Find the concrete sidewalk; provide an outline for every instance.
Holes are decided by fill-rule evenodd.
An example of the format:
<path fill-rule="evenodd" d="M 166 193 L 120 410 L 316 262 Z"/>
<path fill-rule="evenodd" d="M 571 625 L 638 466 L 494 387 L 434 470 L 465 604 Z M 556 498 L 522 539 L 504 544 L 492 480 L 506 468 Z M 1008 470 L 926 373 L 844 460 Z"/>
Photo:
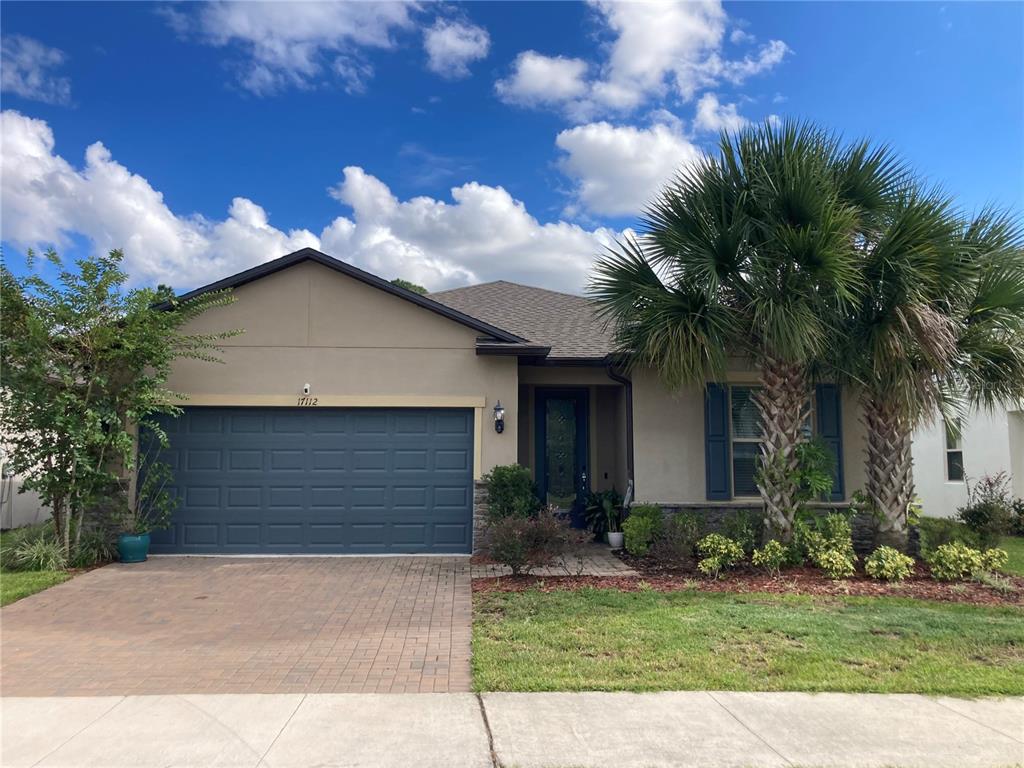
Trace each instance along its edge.
<path fill-rule="evenodd" d="M 2 766 L 130 767 L 208 766 L 271 767 L 354 766 L 438 768 L 616 768 L 762 766 L 996 767 L 1024 764 L 1024 698 L 968 700 L 901 695 L 681 692 L 677 693 L 425 694 L 282 694 L 27 698 L 1 698 Z"/>

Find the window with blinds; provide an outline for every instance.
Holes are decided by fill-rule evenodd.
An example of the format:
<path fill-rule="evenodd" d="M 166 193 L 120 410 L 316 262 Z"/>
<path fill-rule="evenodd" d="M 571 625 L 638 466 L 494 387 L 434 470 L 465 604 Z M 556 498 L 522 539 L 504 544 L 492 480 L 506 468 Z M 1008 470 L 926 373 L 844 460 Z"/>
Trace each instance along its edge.
<path fill-rule="evenodd" d="M 732 496 L 737 497 L 755 497 L 759 495 L 755 477 L 759 467 L 762 450 L 762 432 L 761 417 L 753 397 L 756 387 L 732 386 L 730 390 L 730 418 L 732 458 Z"/>

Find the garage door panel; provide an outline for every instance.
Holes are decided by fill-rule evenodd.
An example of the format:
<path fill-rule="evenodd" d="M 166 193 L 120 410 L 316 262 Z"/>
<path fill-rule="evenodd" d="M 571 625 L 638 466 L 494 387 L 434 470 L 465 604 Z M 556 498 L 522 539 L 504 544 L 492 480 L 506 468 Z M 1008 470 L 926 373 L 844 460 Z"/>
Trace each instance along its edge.
<path fill-rule="evenodd" d="M 162 425 L 172 439 L 161 458 L 171 463 L 182 501 L 169 530 L 153 533 L 153 552 L 269 552 L 282 553 L 469 552 L 471 543 L 472 499 L 472 411 L 436 409 L 277 409 L 192 407 L 178 420 L 169 419 Z"/>

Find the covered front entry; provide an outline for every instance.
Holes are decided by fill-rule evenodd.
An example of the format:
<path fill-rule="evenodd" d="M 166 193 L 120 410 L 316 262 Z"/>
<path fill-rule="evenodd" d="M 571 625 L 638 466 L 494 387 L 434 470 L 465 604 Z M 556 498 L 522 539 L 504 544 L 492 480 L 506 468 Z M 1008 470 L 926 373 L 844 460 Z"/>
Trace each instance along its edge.
<path fill-rule="evenodd" d="M 472 544 L 473 450 L 473 413 L 471 409 L 360 408 L 190 407 L 177 419 L 164 419 L 170 445 L 160 456 L 174 469 L 174 492 L 180 500 L 168 530 L 154 532 L 152 549 L 156 553 L 310 553 L 470 553 Z"/>

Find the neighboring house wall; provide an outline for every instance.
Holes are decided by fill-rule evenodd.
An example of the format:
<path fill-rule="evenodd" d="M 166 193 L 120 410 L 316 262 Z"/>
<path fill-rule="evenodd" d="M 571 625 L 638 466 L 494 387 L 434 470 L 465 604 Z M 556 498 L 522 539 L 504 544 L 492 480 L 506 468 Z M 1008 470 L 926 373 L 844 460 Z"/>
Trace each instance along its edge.
<path fill-rule="evenodd" d="M 304 262 L 235 289 L 236 303 L 209 311 L 185 329 L 193 334 L 239 328 L 246 332 L 222 343 L 225 366 L 187 359 L 175 363 L 168 388 L 189 395 L 186 405 L 295 406 L 306 382 L 319 406 L 363 406 L 474 407 L 476 415 L 474 471 L 478 477 L 495 465 L 513 463 L 517 460 L 518 400 L 517 358 L 477 356 L 474 345 L 479 332 L 313 262 Z M 506 410 L 506 431 L 499 436 L 493 428 L 492 408 L 499 399 Z"/>
<path fill-rule="evenodd" d="M 21 479 L 11 476 L 0 479 L 0 529 L 6 530 L 44 522 L 50 518 L 50 512 L 40 501 L 38 494 L 33 491 L 19 492 L 21 488 Z"/>
<path fill-rule="evenodd" d="M 967 484 L 983 476 L 1006 472 L 1012 474 L 1012 488 L 1015 496 L 1024 497 L 1024 411 L 1000 408 L 992 412 L 974 412 L 962 427 L 960 444 L 966 481 L 949 479 L 947 469 L 947 446 L 944 422 L 940 419 L 915 431 L 913 442 L 914 474 L 917 497 L 921 499 L 924 515 L 936 517 L 956 517 L 958 508 L 967 502 Z"/>
<path fill-rule="evenodd" d="M 633 373 L 634 444 L 636 497 L 638 501 L 675 505 L 696 505 L 715 506 L 706 499 L 704 393 L 698 389 L 688 389 L 675 393 L 669 392 L 653 370 L 641 369 Z M 844 390 L 842 397 L 843 467 L 845 499 L 849 500 L 853 492 L 864 487 L 864 457 L 865 435 L 856 398 Z M 727 373 L 727 383 L 755 385 L 757 381 L 757 373 L 737 367 Z M 743 500 L 737 498 L 725 503 L 733 506 Z"/>

